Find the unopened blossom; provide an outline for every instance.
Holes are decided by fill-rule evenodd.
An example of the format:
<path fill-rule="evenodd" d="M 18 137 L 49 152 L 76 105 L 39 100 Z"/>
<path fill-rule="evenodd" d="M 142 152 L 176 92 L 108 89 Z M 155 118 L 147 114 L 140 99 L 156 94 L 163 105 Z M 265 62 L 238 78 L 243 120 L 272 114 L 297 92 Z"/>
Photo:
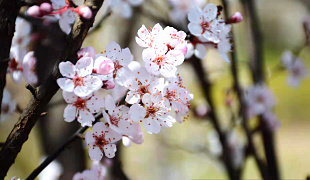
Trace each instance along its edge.
<path fill-rule="evenodd" d="M 60 63 L 59 66 L 60 73 L 65 77 L 57 79 L 57 82 L 61 89 L 65 90 L 63 91 L 74 92 L 77 96 L 81 97 L 85 97 L 100 89 L 102 86 L 102 81 L 98 77 L 91 75 L 93 70 L 93 59 L 89 57 L 83 57 L 77 61 L 76 65 L 74 65 L 70 62 L 69 61 Z"/>
<path fill-rule="evenodd" d="M 165 49 L 160 47 L 158 49 L 150 48 L 143 50 L 142 57 L 145 63 L 145 66 L 148 72 L 156 76 L 161 75 L 166 78 L 169 78 L 176 77 L 176 73 L 177 69 L 176 66 L 178 66 L 182 64 L 184 60 L 184 54 L 177 50 L 171 50 L 166 53 L 162 50 Z"/>
<path fill-rule="evenodd" d="M 23 71 L 23 75 L 27 83 L 32 84 L 36 84 L 38 82 L 38 78 L 36 72 L 36 58 L 33 51 L 31 51 L 26 54 L 23 60 L 23 65 L 22 63 Z"/>
<path fill-rule="evenodd" d="M 97 161 L 93 161 L 91 169 L 85 170 L 84 171 L 80 173 L 81 172 L 76 173 L 73 177 L 73 180 L 105 180 L 106 178 L 107 172 L 107 168 L 104 166 L 100 164 L 101 163 Z"/>
<path fill-rule="evenodd" d="M 292 52 L 288 51 L 287 51 L 283 53 L 282 58 L 282 62 L 286 69 L 288 70 L 289 74 L 288 78 L 287 79 L 288 84 L 293 87 L 298 87 L 302 79 L 306 78 L 308 75 L 308 71 L 301 58 L 298 58 L 293 55 Z"/>
<path fill-rule="evenodd" d="M 1 111 L 0 122 L 4 122 L 7 118 L 9 116 L 16 110 L 16 102 L 12 99 L 10 93 L 6 90 L 8 89 L 4 89 L 3 92 L 3 96 L 1 104 Z"/>
<path fill-rule="evenodd" d="M 228 21 L 230 23 L 238 23 L 242 21 L 243 19 L 243 17 L 241 13 L 240 12 L 236 12 Z"/>
<path fill-rule="evenodd" d="M 138 105 L 140 104 L 135 104 L 131 106 L 129 113 L 132 120 L 138 122 L 143 122 L 144 126 L 148 133 L 153 134 L 153 133 L 157 134 L 161 131 L 161 127 L 172 127 L 172 125 L 175 121 L 175 120 L 172 116 L 169 108 L 165 105 L 164 100 L 161 94 L 159 93 L 157 94 L 145 94 L 142 99 L 142 102 L 144 106 Z"/>
<path fill-rule="evenodd" d="M 207 40 L 212 42 L 217 43 L 221 40 L 217 37 L 217 30 L 219 23 L 217 19 L 216 20 L 218 10 L 216 5 L 212 4 L 209 4 L 205 6 L 203 10 L 197 7 L 193 7 L 190 11 L 188 15 L 188 20 L 191 22 L 188 24 L 188 28 L 191 33 L 192 34 L 198 37 L 202 36 L 207 39 Z"/>
<path fill-rule="evenodd" d="M 142 98 L 144 94 L 150 93 L 152 94 L 156 92 L 157 90 L 161 91 L 164 85 L 164 79 L 153 76 L 143 67 L 141 68 L 135 72 L 133 72 L 133 77 L 129 77 L 126 83 L 126 88 L 127 86 L 129 90 L 127 94 L 125 99 L 127 103 L 132 104 L 139 103 Z"/>
<path fill-rule="evenodd" d="M 96 73 L 102 75 L 107 75 L 111 73 L 115 70 L 113 61 L 110 60 L 110 59 L 103 56 L 99 56 L 99 57 L 95 59 L 93 71 L 93 73 Z"/>
<path fill-rule="evenodd" d="M 133 58 L 129 48 L 121 49 L 120 45 L 118 44 L 114 41 L 111 41 L 106 47 L 104 54 L 97 54 L 95 58 L 99 58 L 101 56 L 106 58 L 110 60 L 114 63 L 114 69 L 112 74 L 111 75 L 107 75 L 105 79 L 101 77 L 102 80 L 110 80 L 114 79 L 116 83 L 122 86 L 123 86 L 128 76 L 128 73 L 130 73 L 130 71 L 128 68 L 129 63 L 132 62 Z"/>
<path fill-rule="evenodd" d="M 261 115 L 266 112 L 273 108 L 276 103 L 276 101 L 274 97 L 272 92 L 264 85 L 256 85 L 249 88 L 248 88 L 246 96 L 245 96 L 247 107 L 249 117 L 252 117 L 256 115 Z"/>
<path fill-rule="evenodd" d="M 120 140 L 122 136 L 110 128 L 106 126 L 103 122 L 98 122 L 92 127 L 92 132 L 88 131 L 85 135 L 85 139 L 88 146 L 90 146 L 89 151 L 89 155 L 91 159 L 97 161 L 101 160 L 103 156 L 103 151 L 105 155 L 105 156 L 109 158 L 113 158 L 115 155 L 116 150 L 116 146 L 114 143 Z"/>
<path fill-rule="evenodd" d="M 110 0 L 109 2 L 111 6 L 113 11 L 120 14 L 125 18 L 130 18 L 132 15 L 132 7 L 136 7 L 141 5 L 142 4 L 144 0 Z"/>
<path fill-rule="evenodd" d="M 91 9 L 89 7 L 85 6 L 80 6 L 74 10 L 76 11 L 74 12 L 78 12 L 76 13 L 83 18 L 88 20 L 92 18 L 93 15 Z"/>
<path fill-rule="evenodd" d="M 77 96 L 72 92 L 63 91 L 63 95 L 64 99 L 68 104 L 64 111 L 64 120 L 67 122 L 71 122 L 77 119 L 77 121 L 81 123 L 82 126 L 92 126 L 92 123 L 95 119 L 93 115 L 93 113 L 98 113 L 103 106 L 104 106 L 104 102 L 102 98 L 95 95 L 90 95 L 82 98 Z"/>

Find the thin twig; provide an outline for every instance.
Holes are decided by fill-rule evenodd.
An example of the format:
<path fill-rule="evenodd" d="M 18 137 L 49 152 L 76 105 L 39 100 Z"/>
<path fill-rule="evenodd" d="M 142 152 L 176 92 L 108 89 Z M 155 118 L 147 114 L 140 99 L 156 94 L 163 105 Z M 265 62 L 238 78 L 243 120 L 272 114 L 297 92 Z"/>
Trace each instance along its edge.
<path fill-rule="evenodd" d="M 72 143 L 76 140 L 80 138 L 80 135 L 86 131 L 89 127 L 85 126 L 86 127 L 82 127 L 79 129 L 70 137 L 52 154 L 47 157 L 32 173 L 28 176 L 26 180 L 32 180 L 36 178 L 41 172 L 42 171 L 54 160 Z M 99 113 L 95 115 L 95 119 L 94 123 L 100 121 L 98 120 L 102 117 L 102 113 Z"/>
<path fill-rule="evenodd" d="M 37 99 L 37 93 L 35 88 L 29 84 L 27 84 L 26 87 L 32 94 L 35 99 Z"/>
<path fill-rule="evenodd" d="M 254 145 L 253 138 L 251 131 L 249 130 L 248 121 L 246 110 L 246 106 L 243 91 L 240 85 L 238 73 L 237 55 L 236 50 L 236 46 L 234 43 L 234 51 L 231 52 L 231 71 L 233 76 L 234 82 L 234 89 L 237 94 L 239 102 L 240 108 L 240 116 L 241 114 L 243 128 L 246 134 L 247 139 L 248 143 L 248 147 L 250 151 L 251 154 L 253 155 L 257 165 L 264 180 L 268 178 L 266 166 L 264 163 L 259 157 L 257 153 Z M 227 0 L 222 0 L 224 8 L 225 20 L 229 19 L 229 6 Z M 234 33 L 232 30 L 232 41 L 234 38 Z"/>

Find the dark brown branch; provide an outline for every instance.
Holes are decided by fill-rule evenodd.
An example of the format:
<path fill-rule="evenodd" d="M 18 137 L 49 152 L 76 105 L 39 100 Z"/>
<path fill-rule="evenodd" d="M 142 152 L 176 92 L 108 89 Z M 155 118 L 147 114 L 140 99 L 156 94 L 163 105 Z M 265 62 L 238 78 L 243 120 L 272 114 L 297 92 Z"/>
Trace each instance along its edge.
<path fill-rule="evenodd" d="M 36 178 L 41 172 L 42 171 L 54 160 L 71 144 L 76 140 L 80 138 L 82 133 L 83 133 L 90 127 L 84 126 L 86 127 L 82 127 L 79 129 L 61 145 L 55 152 L 47 157 L 34 171 L 30 174 L 26 180 L 32 180 Z M 94 123 L 99 121 L 100 118 L 102 118 L 102 113 L 100 113 L 95 115 L 95 121 Z"/>
<path fill-rule="evenodd" d="M 207 75 L 204 69 L 200 59 L 199 59 L 194 56 L 189 60 L 194 68 L 196 75 L 199 79 L 200 85 L 203 90 L 203 92 L 210 107 L 208 114 L 213 125 L 215 129 L 218 133 L 219 135 L 219 139 L 221 143 L 223 151 L 223 161 L 227 172 L 230 179 L 232 180 L 236 180 L 240 179 L 240 173 L 233 166 L 232 158 L 230 153 L 229 150 L 230 149 L 228 143 L 227 137 L 225 131 L 224 133 L 220 127 L 219 121 L 215 113 L 215 106 L 212 97 L 212 88 L 210 83 L 208 79 L 207 80 Z"/>
<path fill-rule="evenodd" d="M 0 110 L 1 108 L 1 104 L 3 96 L 3 89 L 5 88 L 6 82 L 6 77 L 9 57 L 12 40 L 15 30 L 15 23 L 17 16 L 22 4 L 22 1 L 16 0 L 0 0 L 0 53 Z M 1 116 L 1 111 L 0 114 Z"/>
<path fill-rule="evenodd" d="M 236 48 L 236 44 L 234 44 L 234 51 L 231 52 L 231 72 L 233 77 L 234 83 L 233 87 L 234 89 L 237 94 L 240 107 L 240 114 L 242 119 L 242 123 L 244 130 L 245 131 L 248 143 L 248 148 L 251 155 L 253 155 L 260 172 L 263 179 L 268 179 L 268 174 L 265 163 L 259 158 L 254 145 L 252 132 L 249 129 L 248 124 L 248 120 L 246 112 L 246 106 L 243 91 L 240 84 L 239 80 L 237 58 Z M 224 8 L 224 13 L 226 21 L 228 18 L 229 20 L 229 8 L 227 0 L 222 0 Z M 232 31 L 232 41 L 234 37 L 234 31 Z"/>
<path fill-rule="evenodd" d="M 74 64 L 77 60 L 76 52 L 80 49 L 83 42 L 90 28 L 93 24 L 95 16 L 102 4 L 104 0 L 89 0 L 85 2 L 86 6 L 90 7 L 93 13 L 93 18 L 88 21 L 84 20 L 79 17 L 77 17 L 72 29 L 71 33 L 68 35 L 66 44 L 63 53 L 55 65 L 53 71 L 49 76 L 45 82 L 37 88 L 37 99 L 33 98 L 31 100 L 27 107 L 21 115 L 18 121 L 11 132 L 6 141 L 0 152 L 0 179 L 4 179 L 9 169 L 14 162 L 24 143 L 28 138 L 29 134 L 33 127 L 43 110 L 43 109 L 55 94 L 59 88 L 56 81 L 61 75 L 58 68 L 58 64 L 62 61 L 70 61 Z"/>
<path fill-rule="evenodd" d="M 36 96 L 37 93 L 35 88 L 29 84 L 27 84 L 26 87 L 31 93 L 36 100 L 37 98 L 37 94 Z"/>
<path fill-rule="evenodd" d="M 253 51 L 250 64 L 253 78 L 255 84 L 259 84 L 264 83 L 263 56 L 263 41 L 258 19 L 255 6 L 255 0 L 244 0 L 245 6 L 250 19 L 250 25 L 252 32 L 251 31 L 252 37 Z M 266 128 L 262 128 L 262 133 L 264 148 L 265 153 L 268 167 L 269 174 L 269 178 L 275 180 L 279 180 L 280 178 L 277 161 L 277 159 L 274 141 L 274 134 Z M 262 116 L 259 116 L 260 122 L 262 123 L 262 127 L 267 127 L 264 124 L 265 121 Z"/>

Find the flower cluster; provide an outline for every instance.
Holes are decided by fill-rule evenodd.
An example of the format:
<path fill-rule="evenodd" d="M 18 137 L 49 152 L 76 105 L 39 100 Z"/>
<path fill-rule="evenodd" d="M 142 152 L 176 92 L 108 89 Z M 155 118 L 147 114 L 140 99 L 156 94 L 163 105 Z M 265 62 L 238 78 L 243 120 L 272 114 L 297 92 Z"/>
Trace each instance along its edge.
<path fill-rule="evenodd" d="M 68 105 L 64 111 L 64 121 L 71 122 L 76 119 L 82 126 L 92 126 L 95 119 L 94 114 L 102 112 L 104 122 L 98 122 L 93 125 L 92 132 L 87 132 L 84 139 L 89 147 L 89 155 L 92 160 L 100 160 L 104 155 L 109 158 L 115 157 L 116 143 L 122 139 L 126 146 L 130 146 L 131 142 L 138 144 L 143 143 L 143 134 L 139 122 L 142 122 L 145 128 L 148 133 L 159 133 L 162 127 L 171 127 L 175 121 L 182 122 L 183 117 L 186 120 L 190 105 L 188 102 L 194 98 L 182 84 L 182 79 L 177 72 L 177 66 L 183 63 L 187 48 L 185 39 L 186 35 L 183 31 L 178 31 L 171 27 L 163 28 L 157 23 L 151 31 L 142 26 L 138 32 L 137 43 L 141 46 L 147 48 L 143 50 L 142 57 L 145 63 L 143 68 L 138 62 L 133 61 L 133 56 L 128 48 L 122 49 L 115 41 L 108 44 L 104 52 L 97 55 L 93 47 L 82 48 L 77 54 L 78 60 L 75 65 L 68 61 L 59 63 L 59 70 L 63 77 L 57 79 L 57 83 L 63 91 L 63 96 Z M 126 106 L 124 103 L 117 103 L 119 97 L 125 97 Z M 102 90 L 107 92 L 104 98 L 98 92 Z"/>
<path fill-rule="evenodd" d="M 231 51 L 232 47 L 231 42 L 230 44 L 231 38 L 230 34 L 231 32 L 231 25 L 229 24 L 236 23 L 242 21 L 242 15 L 239 13 L 237 13 L 228 20 L 226 22 L 219 17 L 220 13 L 220 9 L 216 5 L 212 4 L 207 4 L 202 11 L 199 7 L 194 7 L 189 11 L 188 16 L 189 23 L 188 28 L 193 37 L 190 38 L 188 48 L 189 50 L 185 58 L 190 58 L 194 54 L 199 58 L 204 58 L 206 55 L 206 50 L 205 46 L 209 46 L 217 48 L 218 51 L 222 57 L 225 61 L 229 62 L 229 59 L 226 53 Z"/>
<path fill-rule="evenodd" d="M 291 51 L 285 51 L 282 56 L 282 63 L 285 68 L 288 71 L 289 75 L 287 79 L 288 84 L 293 87 L 298 87 L 302 79 L 306 78 L 308 75 L 308 71 L 301 58 L 297 57 L 295 57 Z"/>
<path fill-rule="evenodd" d="M 80 6 L 76 7 L 71 0 L 51 0 L 51 4 L 46 2 L 45 2 L 39 5 L 41 6 L 36 5 L 32 6 L 27 10 L 27 14 L 30 16 L 38 18 L 49 18 L 50 15 L 52 15 L 57 19 L 59 20 L 59 25 L 63 32 L 67 34 L 69 34 L 71 30 L 71 26 L 74 22 L 77 14 L 81 17 L 85 19 L 91 19 L 92 17 L 92 12 L 90 8 L 86 6 Z"/>

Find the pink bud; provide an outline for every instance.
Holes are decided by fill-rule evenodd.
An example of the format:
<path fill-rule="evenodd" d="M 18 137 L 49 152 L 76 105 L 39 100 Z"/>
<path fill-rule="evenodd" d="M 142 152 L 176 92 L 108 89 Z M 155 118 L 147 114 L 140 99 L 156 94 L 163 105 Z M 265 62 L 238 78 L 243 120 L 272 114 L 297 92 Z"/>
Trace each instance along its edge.
<path fill-rule="evenodd" d="M 92 12 L 90 8 L 86 6 L 81 6 L 77 8 L 77 12 L 82 18 L 83 16 L 83 18 L 88 20 L 92 18 Z"/>
<path fill-rule="evenodd" d="M 100 74 L 104 75 L 112 73 L 114 70 L 114 64 L 111 60 L 107 59 L 105 59 L 101 61 L 99 65 L 99 67 L 96 67 L 97 73 Z"/>
<path fill-rule="evenodd" d="M 41 17 L 42 15 L 40 9 L 40 7 L 36 5 L 33 6 L 30 6 L 32 7 L 28 8 L 27 13 L 29 16 L 34 17 Z"/>
<path fill-rule="evenodd" d="M 177 46 L 176 46 L 175 50 L 179 50 L 184 56 L 187 54 L 187 49 L 188 51 L 187 45 L 188 44 L 185 43 L 181 44 Z"/>
<path fill-rule="evenodd" d="M 207 114 L 209 110 L 208 106 L 205 104 L 201 104 L 197 106 L 195 110 L 196 115 L 199 117 L 205 117 Z"/>
<path fill-rule="evenodd" d="M 236 12 L 229 20 L 230 23 L 238 23 L 242 21 L 243 19 L 243 17 L 241 13 L 240 12 Z"/>
<path fill-rule="evenodd" d="M 113 89 L 115 87 L 115 83 L 113 81 L 107 80 L 105 81 L 103 81 L 103 85 L 102 88 L 105 89 Z"/>
<path fill-rule="evenodd" d="M 40 9 L 41 13 L 45 15 L 46 14 L 50 14 L 48 13 L 52 12 L 53 8 L 52 10 L 52 5 L 48 3 L 43 3 L 40 5 Z"/>
<path fill-rule="evenodd" d="M 95 49 L 92 47 L 85 47 L 81 49 L 77 52 L 78 58 L 79 59 L 83 57 L 93 57 L 91 58 L 95 59 L 96 53 Z"/>

